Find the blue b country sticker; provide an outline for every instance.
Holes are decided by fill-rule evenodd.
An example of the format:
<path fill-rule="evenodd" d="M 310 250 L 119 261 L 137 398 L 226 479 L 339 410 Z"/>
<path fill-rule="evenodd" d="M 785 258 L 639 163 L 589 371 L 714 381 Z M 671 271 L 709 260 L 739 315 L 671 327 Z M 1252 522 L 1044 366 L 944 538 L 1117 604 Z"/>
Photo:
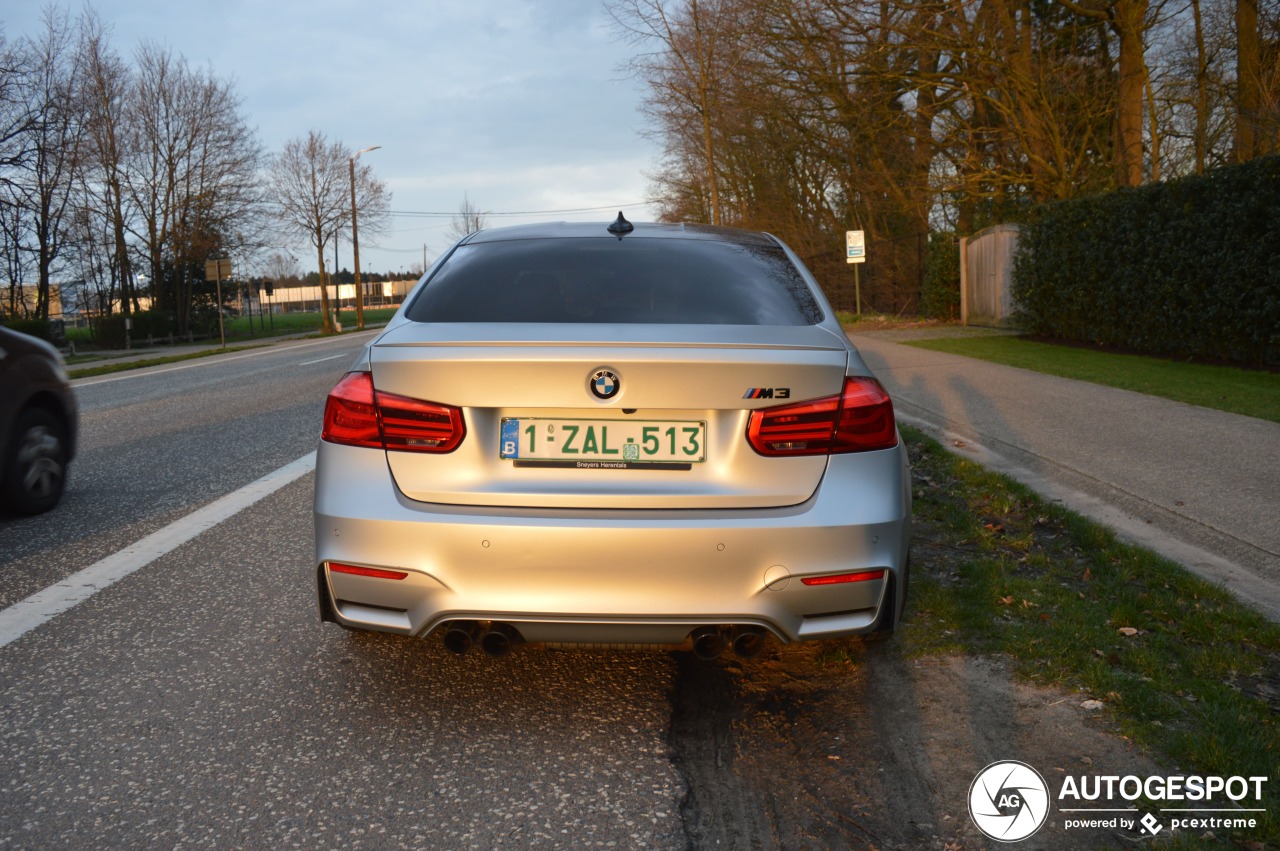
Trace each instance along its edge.
<path fill-rule="evenodd" d="M 508 419 L 502 421 L 501 430 L 501 457 L 505 459 L 518 458 L 519 434 L 520 421 L 515 419 Z"/>

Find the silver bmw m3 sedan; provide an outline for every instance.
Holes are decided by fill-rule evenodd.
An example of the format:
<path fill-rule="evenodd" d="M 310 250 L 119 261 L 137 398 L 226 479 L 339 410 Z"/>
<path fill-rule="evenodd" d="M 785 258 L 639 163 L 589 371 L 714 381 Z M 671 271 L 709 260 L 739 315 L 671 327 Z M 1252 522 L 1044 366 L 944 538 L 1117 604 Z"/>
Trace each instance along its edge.
<path fill-rule="evenodd" d="M 702 226 L 629 223 L 621 214 L 613 224 L 553 224 L 485 230 L 464 238 L 433 265 L 383 332 L 371 342 L 328 397 L 317 461 L 314 519 L 320 616 L 348 628 L 422 636 L 439 633 L 449 651 L 503 654 L 520 645 L 687 646 L 704 659 L 730 648 L 746 658 L 759 652 L 769 636 L 787 642 L 892 630 L 901 618 L 908 583 L 911 500 L 907 454 L 897 432 L 892 403 L 852 346 L 812 276 L 787 246 L 768 234 Z"/>

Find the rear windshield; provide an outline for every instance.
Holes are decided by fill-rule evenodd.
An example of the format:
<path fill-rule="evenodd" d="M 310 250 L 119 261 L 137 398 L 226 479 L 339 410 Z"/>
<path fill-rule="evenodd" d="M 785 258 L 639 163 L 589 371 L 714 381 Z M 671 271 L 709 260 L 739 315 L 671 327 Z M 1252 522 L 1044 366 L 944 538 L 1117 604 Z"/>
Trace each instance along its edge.
<path fill-rule="evenodd" d="M 460 246 L 419 291 L 406 312 L 407 318 L 422 322 L 739 324 L 743 325 L 811 325 L 822 321 L 822 312 L 799 272 L 777 245 L 682 239 L 549 238 L 490 242 Z"/>

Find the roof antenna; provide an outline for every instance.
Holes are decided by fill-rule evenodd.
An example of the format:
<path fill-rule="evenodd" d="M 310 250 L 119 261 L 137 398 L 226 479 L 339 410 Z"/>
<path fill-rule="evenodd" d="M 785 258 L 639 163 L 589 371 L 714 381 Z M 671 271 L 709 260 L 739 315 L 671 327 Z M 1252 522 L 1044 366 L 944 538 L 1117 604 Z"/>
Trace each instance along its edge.
<path fill-rule="evenodd" d="M 619 240 L 626 234 L 634 231 L 634 225 L 626 219 L 621 211 L 619 211 L 617 219 L 610 224 L 607 229 L 609 232 L 618 236 Z"/>

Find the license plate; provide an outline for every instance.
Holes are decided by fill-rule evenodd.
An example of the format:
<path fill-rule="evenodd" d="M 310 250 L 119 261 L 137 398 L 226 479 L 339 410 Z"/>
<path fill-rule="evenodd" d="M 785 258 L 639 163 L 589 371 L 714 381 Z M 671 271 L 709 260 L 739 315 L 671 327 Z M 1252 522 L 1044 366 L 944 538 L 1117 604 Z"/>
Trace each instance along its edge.
<path fill-rule="evenodd" d="M 518 462 L 547 462 L 556 466 L 620 467 L 650 465 L 685 465 L 706 461 L 706 423 L 702 421 L 604 420 L 541 418 L 503 418 L 501 425 L 500 458 Z"/>

